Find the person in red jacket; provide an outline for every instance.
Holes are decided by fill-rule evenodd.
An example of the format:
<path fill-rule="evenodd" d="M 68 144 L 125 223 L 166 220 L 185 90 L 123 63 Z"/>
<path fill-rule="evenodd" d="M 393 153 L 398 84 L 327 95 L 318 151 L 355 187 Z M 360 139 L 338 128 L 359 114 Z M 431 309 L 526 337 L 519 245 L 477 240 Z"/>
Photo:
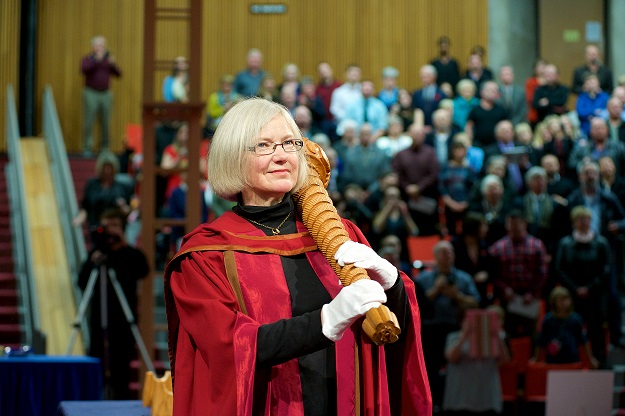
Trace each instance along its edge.
<path fill-rule="evenodd" d="M 343 223 L 351 239 L 340 246 L 335 258 L 340 265 L 352 263 L 367 270 L 370 277 L 344 287 L 300 219 L 291 195 L 305 183 L 307 170 L 302 137 L 289 112 L 282 105 L 258 98 L 238 102 L 222 119 L 212 141 L 208 161 L 208 177 L 215 194 L 237 201 L 237 205 L 210 224 L 201 225 L 185 237 L 179 252 L 165 270 L 165 290 L 174 399 L 173 415 L 280 415 L 431 414 L 431 398 L 421 350 L 420 321 L 414 286 L 410 279 L 373 251 L 358 228 L 348 221 Z M 362 332 L 360 322 L 368 309 L 385 303 L 397 316 L 403 332 L 396 343 L 376 346 Z"/>

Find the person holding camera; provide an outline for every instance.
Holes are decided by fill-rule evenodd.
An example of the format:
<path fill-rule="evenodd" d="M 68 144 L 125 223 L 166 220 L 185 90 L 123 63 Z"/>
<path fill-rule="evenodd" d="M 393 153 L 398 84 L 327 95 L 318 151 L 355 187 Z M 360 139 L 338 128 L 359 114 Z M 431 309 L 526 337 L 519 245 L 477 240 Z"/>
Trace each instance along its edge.
<path fill-rule="evenodd" d="M 129 245 L 125 238 L 126 215 L 120 208 L 113 208 L 104 212 L 100 218 L 100 224 L 92 233 L 93 248 L 83 265 L 79 274 L 78 285 L 84 292 L 93 273 L 99 273 L 99 279 L 106 279 L 106 290 L 102 291 L 102 282 L 98 281 L 94 287 L 89 324 L 91 339 L 88 355 L 101 359 L 105 380 L 105 385 L 108 389 L 107 398 L 116 400 L 131 399 L 128 385 L 130 380 L 130 361 L 134 358 L 135 344 L 129 322 L 127 321 L 122 308 L 122 299 L 119 299 L 115 292 L 109 276 L 113 272 L 118 280 L 128 305 L 136 319 L 137 299 L 137 283 L 148 274 L 149 269 L 147 260 L 143 252 Z M 101 314 L 102 308 L 101 304 L 104 299 L 107 325 L 103 325 Z"/>
<path fill-rule="evenodd" d="M 461 322 L 461 310 L 478 307 L 481 298 L 473 279 L 468 273 L 454 267 L 455 257 L 454 248 L 450 242 L 443 240 L 435 245 L 433 252 L 435 259 L 435 266 L 430 270 L 422 271 L 415 282 L 420 285 L 431 305 L 432 315 L 428 317 L 422 316 L 422 339 L 425 363 L 432 394 L 433 404 L 440 406 L 442 401 L 444 381 L 439 372 L 446 363 L 445 354 L 445 345 L 448 334 L 459 330 Z"/>
<path fill-rule="evenodd" d="M 93 135 L 92 130 L 95 119 L 99 114 L 99 119 L 101 131 L 101 149 L 108 148 L 110 139 L 109 130 L 112 100 L 112 94 L 110 90 L 110 76 L 121 77 L 121 71 L 114 56 L 109 53 L 106 43 L 106 39 L 102 36 L 96 36 L 91 39 L 92 52 L 83 58 L 81 62 L 81 71 L 85 78 L 85 86 L 83 92 L 83 124 L 84 154 L 90 156 L 93 152 Z"/>

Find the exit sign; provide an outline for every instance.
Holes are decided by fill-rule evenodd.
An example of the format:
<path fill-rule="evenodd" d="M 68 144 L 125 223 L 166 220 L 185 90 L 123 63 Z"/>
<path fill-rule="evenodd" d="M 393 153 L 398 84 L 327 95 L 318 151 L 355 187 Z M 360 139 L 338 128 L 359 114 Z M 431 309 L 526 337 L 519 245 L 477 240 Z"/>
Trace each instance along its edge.
<path fill-rule="evenodd" d="M 251 4 L 250 7 L 250 12 L 253 14 L 285 14 L 287 10 L 287 6 L 284 4 Z"/>

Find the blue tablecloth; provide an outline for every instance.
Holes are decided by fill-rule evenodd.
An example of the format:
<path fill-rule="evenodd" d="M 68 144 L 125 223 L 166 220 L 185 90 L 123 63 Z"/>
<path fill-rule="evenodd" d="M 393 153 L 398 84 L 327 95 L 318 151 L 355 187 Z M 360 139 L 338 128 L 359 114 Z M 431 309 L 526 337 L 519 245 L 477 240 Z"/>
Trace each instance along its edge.
<path fill-rule="evenodd" d="M 101 400 L 103 391 L 100 360 L 92 357 L 72 356 L 55 356 L 34 355 L 23 357 L 0 357 L 0 416 L 54 416 L 61 401 L 66 400 Z"/>
<path fill-rule="evenodd" d="M 59 406 L 57 416 L 150 416 L 150 408 L 143 406 L 141 401 L 137 400 L 127 400 L 125 401 L 63 401 Z"/>

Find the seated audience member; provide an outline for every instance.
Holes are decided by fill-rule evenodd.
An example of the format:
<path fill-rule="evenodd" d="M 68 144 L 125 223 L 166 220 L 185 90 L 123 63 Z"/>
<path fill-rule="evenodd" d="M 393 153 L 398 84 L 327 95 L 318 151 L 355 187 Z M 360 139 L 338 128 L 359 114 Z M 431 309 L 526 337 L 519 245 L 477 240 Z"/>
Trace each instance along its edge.
<path fill-rule="evenodd" d="M 429 63 L 437 69 L 437 84 L 440 88 L 444 84 L 448 84 L 452 89 L 455 88 L 460 79 L 460 73 L 458 61 L 452 57 L 449 52 L 450 44 L 450 40 L 448 36 L 440 36 L 437 41 L 439 52 L 438 56 Z"/>
<path fill-rule="evenodd" d="M 540 360 L 552 364 L 564 364 L 580 362 L 579 349 L 583 347 L 593 368 L 597 368 L 600 364 L 593 354 L 590 343 L 586 339 L 582 319 L 574 310 L 574 306 L 569 291 L 563 287 L 556 287 L 551 292 L 549 298 L 549 311 L 546 315 L 538 334 L 536 351 L 534 361 Z"/>
<path fill-rule="evenodd" d="M 502 155 L 493 155 L 488 158 L 485 165 L 485 175 L 493 174 L 499 177 L 503 184 L 504 193 L 503 198 L 504 204 L 508 204 L 518 196 L 515 186 L 510 177 L 509 171 L 507 167 L 508 161 L 506 157 Z M 481 190 L 481 186 L 479 182 L 477 182 L 471 191 L 470 196 L 469 209 L 473 205 L 480 205 L 482 199 Z"/>
<path fill-rule="evenodd" d="M 310 112 L 312 118 L 311 121 L 312 122 L 311 126 L 313 131 L 326 133 L 324 121 L 326 116 L 325 109 L 323 102 L 319 96 L 317 96 L 316 89 L 313 79 L 308 76 L 303 76 L 300 81 L 300 90 L 297 99 L 298 106 L 306 106 Z"/>
<path fill-rule="evenodd" d="M 471 276 L 455 267 L 453 246 L 447 241 L 440 241 L 434 248 L 435 266 L 430 270 L 422 271 L 415 282 L 422 288 L 433 307 L 433 317 L 422 320 L 423 344 L 425 362 L 432 393 L 434 405 L 441 404 L 443 384 L 439 372 L 445 363 L 444 351 L 446 339 L 449 333 L 459 330 L 460 326 L 460 311 L 479 306 L 480 297 Z"/>
<path fill-rule="evenodd" d="M 213 132 L 219 123 L 223 115 L 241 96 L 232 89 L 232 86 L 234 81 L 234 77 L 228 74 L 227 74 L 220 77 L 219 90 L 214 92 L 209 96 L 207 113 L 209 117 L 206 124 L 208 129 Z"/>
<path fill-rule="evenodd" d="M 624 105 L 618 97 L 612 96 L 607 103 L 607 116 L 603 117 L 608 121 L 610 133 L 610 141 L 619 141 L 625 144 L 625 122 L 623 121 Z"/>
<path fill-rule="evenodd" d="M 350 64 L 347 68 L 345 74 L 345 82 L 333 91 L 331 99 L 330 110 L 337 123 L 340 123 L 347 118 L 346 115 L 348 107 L 355 102 L 361 99 L 362 95 L 361 90 L 361 69 L 358 65 Z"/>
<path fill-rule="evenodd" d="M 337 151 L 340 163 L 340 170 L 342 170 L 342 161 L 347 150 L 355 146 L 359 143 L 359 130 L 356 121 L 347 119 L 340 123 L 337 128 L 336 132 L 339 138 L 340 139 L 333 144 L 334 149 Z"/>
<path fill-rule="evenodd" d="M 119 161 L 116 155 L 112 152 L 108 150 L 104 150 L 98 156 L 95 167 L 96 175 L 88 179 L 83 190 L 83 195 L 78 215 L 74 218 L 72 222 L 74 226 L 81 226 L 85 223 L 90 231 L 99 225 L 101 215 L 109 209 L 118 208 L 128 214 L 131 210 L 130 206 L 136 203 L 134 193 L 134 185 L 120 179 L 117 174 L 119 173 Z"/>
<path fill-rule="evenodd" d="M 450 152 L 452 144 L 452 137 L 457 132 L 453 131 L 452 124 L 451 113 L 444 109 L 438 108 L 432 115 L 433 128 L 431 132 L 426 135 L 425 143 L 431 146 L 435 149 L 439 166 L 442 166 L 446 164 L 450 156 Z"/>
<path fill-rule="evenodd" d="M 167 201 L 167 216 L 170 218 L 182 219 L 186 218 L 186 198 L 188 187 L 186 180 L 187 176 L 186 172 L 180 173 L 181 182 L 172 191 Z M 200 188 L 201 198 L 200 196 L 201 210 L 201 222 L 204 223 L 208 221 L 209 217 L 209 211 L 212 207 L 212 202 L 214 195 L 203 181 Z M 176 246 L 175 252 L 180 248 L 180 239 L 185 235 L 184 227 L 172 227 L 171 238 Z"/>
<path fill-rule="evenodd" d="M 391 107 L 390 113 L 398 115 L 403 121 L 403 131 L 407 131 L 410 125 L 414 124 L 414 111 L 412 105 L 412 96 L 407 90 L 403 88 L 399 90 L 398 98 L 398 102 Z"/>
<path fill-rule="evenodd" d="M 581 161 L 587 158 L 597 162 L 600 157 L 605 156 L 610 156 L 614 162 L 617 175 L 621 176 L 625 175 L 625 144 L 621 142 L 609 141 L 609 127 L 605 120 L 598 118 L 593 118 L 590 122 L 590 136 L 588 141 L 580 143 L 574 149 L 569 158 L 569 167 L 573 168 L 578 165 Z"/>
<path fill-rule="evenodd" d="M 262 78 L 260 84 L 257 94 L 260 97 L 270 101 L 279 102 L 280 100 L 280 96 L 275 79 L 271 74 L 265 73 Z"/>
<path fill-rule="evenodd" d="M 448 233 L 456 236 L 460 222 L 467 211 L 470 192 L 477 179 L 477 173 L 471 168 L 466 160 L 466 147 L 462 141 L 454 141 L 449 152 L 449 160 L 443 164 L 439 174 L 438 182 L 440 195 L 441 195 L 445 206 L 445 216 Z"/>
<path fill-rule="evenodd" d="M 189 133 L 187 124 L 185 122 L 179 126 L 173 143 L 165 147 L 161 161 L 160 167 L 164 169 L 183 169 L 187 167 L 188 163 L 188 143 Z M 173 190 L 183 181 L 179 173 L 171 172 L 167 178 L 167 184 L 164 198 L 169 199 Z"/>
<path fill-rule="evenodd" d="M 534 71 L 533 76 L 527 79 L 525 83 L 525 92 L 528 111 L 528 121 L 533 128 L 538 122 L 538 114 L 536 110 L 533 106 L 533 100 L 536 89 L 540 86 L 545 84 L 544 69 L 547 63 L 543 58 L 538 58 L 534 64 Z"/>
<path fill-rule="evenodd" d="M 543 75 L 545 79 L 545 84 L 538 87 L 535 92 L 532 105 L 536 109 L 539 122 L 549 115 L 554 114 L 560 115 L 566 112 L 566 105 L 568 98 L 569 91 L 567 87 L 559 83 L 559 74 L 556 65 L 549 64 L 544 68 Z"/>
<path fill-rule="evenodd" d="M 390 235 L 394 235 L 400 238 L 404 242 L 408 236 L 415 236 L 419 234 L 419 229 L 410 216 L 406 202 L 402 200 L 400 190 L 394 186 L 389 186 L 384 191 L 384 196 L 373 218 L 372 225 L 372 229 L 373 233 L 376 237 L 374 241 L 379 241 L 384 237 Z"/>
<path fill-rule="evenodd" d="M 363 124 L 367 123 L 371 126 L 373 135 L 376 139 L 384 134 L 388 127 L 388 111 L 385 105 L 382 101 L 375 97 L 375 88 L 373 82 L 369 80 L 364 80 L 361 85 L 361 97 L 350 103 L 347 107 L 345 115 L 346 119 L 356 120 L 360 128 Z"/>
<path fill-rule="evenodd" d="M 525 180 L 528 191 L 523 197 L 523 205 L 524 215 L 527 221 L 527 229 L 530 234 L 540 239 L 545 246 L 547 252 L 550 256 L 555 253 L 557 239 L 553 229 L 553 215 L 555 207 L 557 203 L 547 192 L 547 173 L 542 167 L 536 166 L 529 169 L 525 175 Z"/>
<path fill-rule="evenodd" d="M 543 122 L 544 125 L 548 134 L 543 137 L 545 141 L 542 148 L 542 155 L 550 154 L 556 156 L 562 169 L 561 174 L 568 177 L 574 177 L 573 172 L 575 171 L 569 167 L 569 159 L 575 147 L 575 143 L 571 137 L 564 129 L 562 122 L 562 117 L 555 115 L 550 115 Z"/>
<path fill-rule="evenodd" d="M 430 146 L 424 143 L 425 139 L 425 128 L 415 123 L 410 127 L 408 132 L 413 141 L 411 147 L 397 153 L 392 160 L 392 168 L 398 174 L 399 184 L 403 197 L 407 202 L 412 216 L 420 231 L 420 235 L 432 235 L 437 233 L 438 217 L 437 209 L 438 205 L 438 188 L 437 183 L 439 168 L 435 150 Z"/>
<path fill-rule="evenodd" d="M 399 75 L 399 71 L 395 67 L 387 66 L 382 69 L 382 88 L 379 92 L 377 98 L 381 100 L 386 106 L 389 111 L 391 110 L 392 106 L 398 102 L 399 96 L 399 89 L 397 86 L 397 79 Z"/>
<path fill-rule="evenodd" d="M 432 115 L 437 108 L 440 101 L 446 97 L 442 90 L 436 85 L 437 76 L 437 72 L 435 67 L 431 65 L 425 65 L 420 68 L 421 89 L 415 90 L 412 95 L 412 105 L 415 110 L 414 123 L 424 126 L 427 134 L 431 130 L 432 124 Z"/>
<path fill-rule="evenodd" d="M 366 206 L 365 202 L 367 195 L 366 191 L 362 189 L 359 185 L 349 183 L 343 192 L 344 197 L 337 206 L 337 210 L 342 217 L 348 219 L 357 225 L 363 232 L 367 238 L 368 241 L 372 235 L 371 230 L 371 224 L 374 213 Z"/>
<path fill-rule="evenodd" d="M 611 191 L 616 196 L 623 207 L 625 207 L 625 180 L 621 177 L 616 175 L 616 170 L 614 162 L 610 156 L 603 156 L 598 160 L 599 168 L 601 187 L 606 190 Z"/>
<path fill-rule="evenodd" d="M 605 334 L 603 329 L 606 318 L 606 308 L 609 290 L 611 255 L 608 241 L 602 236 L 594 232 L 590 226 L 593 214 L 591 210 L 582 206 L 572 208 L 571 215 L 571 221 L 573 225 L 573 233 L 560 240 L 555 258 L 555 268 L 560 284 L 572 294 L 573 306 L 580 315 L 587 332 L 593 350 L 601 364 L 605 364 L 606 354 Z"/>
<path fill-rule="evenodd" d="M 316 88 L 316 96 L 320 98 L 324 105 L 325 115 L 324 121 L 328 122 L 332 122 L 332 124 L 336 124 L 331 112 L 330 111 L 330 107 L 332 95 L 335 89 L 341 85 L 341 82 L 335 79 L 333 70 L 331 66 L 328 62 L 323 61 L 318 64 L 317 69 L 319 79 Z M 331 132 L 335 132 L 333 128 Z"/>
<path fill-rule="evenodd" d="M 294 90 L 298 95 L 299 93 L 300 85 L 299 81 L 300 73 L 299 69 L 297 65 L 293 63 L 288 63 L 284 65 L 281 74 L 282 78 L 282 82 L 278 86 L 278 91 L 281 92 L 284 87 L 288 87 Z"/>
<path fill-rule="evenodd" d="M 503 107 L 496 102 L 499 97 L 498 85 L 493 81 L 487 81 L 482 84 L 480 92 L 480 103 L 470 111 L 465 128 L 465 132 L 472 136 L 474 144 L 482 148 L 490 145 L 495 142 L 495 127 L 500 121 L 508 119 L 508 115 Z"/>
<path fill-rule="evenodd" d="M 295 109 L 297 106 L 297 91 L 295 86 L 289 84 L 283 87 L 279 92 L 279 98 L 278 102 L 288 109 L 292 116 L 296 115 L 295 114 Z"/>
<path fill-rule="evenodd" d="M 310 138 L 316 134 L 317 134 L 317 130 L 314 127 L 312 121 L 312 115 L 308 107 L 303 105 L 299 105 L 295 107 L 294 114 L 294 119 L 297 125 L 300 130 L 303 137 Z"/>
<path fill-rule="evenodd" d="M 177 78 L 181 75 L 186 75 L 188 72 L 188 62 L 186 58 L 182 56 L 179 56 L 174 59 L 172 74 L 167 76 L 163 81 L 162 88 L 163 101 L 168 102 L 172 102 L 176 101 L 174 97 L 174 83 Z"/>
<path fill-rule="evenodd" d="M 529 123 L 525 122 L 521 122 L 515 126 L 514 130 L 515 136 L 515 141 L 518 146 L 525 146 L 527 150 L 527 153 L 520 155 L 519 166 L 535 166 L 540 164 L 540 158 L 542 154 L 542 149 L 537 148 L 533 142 L 534 136 L 532 129 Z"/>
<path fill-rule="evenodd" d="M 532 236 L 527 233 L 527 223 L 522 210 L 514 209 L 510 210 L 506 216 L 506 225 L 507 235 L 494 243 L 489 249 L 489 253 L 492 259 L 492 276 L 495 288 L 496 297 L 506 310 L 506 332 L 513 337 L 534 336 L 539 312 L 539 305 L 542 287 L 546 280 L 548 267 L 545 247 L 541 240 Z"/>
<path fill-rule="evenodd" d="M 470 113 L 473 108 L 479 105 L 480 101 L 475 95 L 476 95 L 477 88 L 474 82 L 468 79 L 464 79 L 459 81 L 456 87 L 457 95 L 453 98 L 454 108 L 453 123 L 457 125 L 462 129 L 464 129 Z"/>
<path fill-rule="evenodd" d="M 524 88 L 522 86 L 514 84 L 514 71 L 512 67 L 507 65 L 501 67 L 499 71 L 499 78 L 500 82 L 499 87 L 500 95 L 499 102 L 505 110 L 514 126 L 522 122 L 527 122 L 527 108 Z"/>
<path fill-rule="evenodd" d="M 362 125 L 360 132 L 360 143 L 346 150 L 341 156 L 342 170 L 338 179 L 339 190 L 344 190 L 347 185 L 352 184 L 358 185 L 365 190 L 373 183 L 374 183 L 391 169 L 390 160 L 384 153 L 379 151 L 375 145 L 375 138 L 370 124 L 367 123 Z"/>
<path fill-rule="evenodd" d="M 599 80 L 595 74 L 587 74 L 584 83 L 582 90 L 577 99 L 576 106 L 576 112 L 580 121 L 580 127 L 585 134 L 588 135 L 590 130 L 590 119 L 594 117 L 600 117 L 601 111 L 606 108 L 609 97 L 608 93 L 602 91 L 599 85 Z"/>
<path fill-rule="evenodd" d="M 575 68 L 573 75 L 572 92 L 576 94 L 582 94 L 586 74 L 592 74 L 596 76 L 599 82 L 600 87 L 603 91 L 610 92 L 613 88 L 613 80 L 611 70 L 601 62 L 601 57 L 599 48 L 595 45 L 591 44 L 586 46 L 585 51 L 585 60 L 584 65 Z"/>
<path fill-rule="evenodd" d="M 413 268 L 411 264 L 410 264 L 405 241 L 403 241 L 395 235 L 390 234 L 382 238 L 379 244 L 379 253 L 385 251 L 386 255 L 384 256 L 380 255 L 385 258 L 400 270 L 410 277 L 412 274 Z"/>
<path fill-rule="evenodd" d="M 571 192 L 575 189 L 575 185 L 574 181 L 567 177 L 561 175 L 560 163 L 555 155 L 551 154 L 546 154 L 541 159 L 541 167 L 544 168 L 547 175 L 547 192 L 561 203 L 565 203 L 561 199 L 566 199 Z"/>
<path fill-rule="evenodd" d="M 175 75 L 171 88 L 173 102 L 184 103 L 189 102 L 189 76 L 187 71 L 178 70 Z"/>
<path fill-rule="evenodd" d="M 484 148 L 485 159 L 488 160 L 493 156 L 501 155 L 505 157 L 507 162 L 506 166 L 508 173 L 508 177 L 514 187 L 515 194 L 523 194 L 525 190 L 522 176 L 524 171 L 528 170 L 528 165 L 520 165 L 521 160 L 525 163 L 529 164 L 529 160 L 522 160 L 521 155 L 517 154 L 518 148 L 514 141 L 514 129 L 512 123 L 508 120 L 502 120 L 495 125 L 495 143 Z"/>
<path fill-rule="evenodd" d="M 485 239 L 488 231 L 488 226 L 482 214 L 470 211 L 463 217 L 462 228 L 462 233 L 455 236 L 451 242 L 454 248 L 455 256 L 455 267 L 471 275 L 481 298 L 480 307 L 485 307 L 492 302 L 492 293 L 489 293 L 489 285 L 493 283 L 489 278 L 489 261 L 488 246 Z"/>
<path fill-rule="evenodd" d="M 474 327 L 468 316 L 464 315 L 461 330 L 449 334 L 446 341 L 445 354 L 447 361 L 445 387 L 443 402 L 443 409 L 447 416 L 482 415 L 493 415 L 500 414 L 503 409 L 502 389 L 499 371 L 499 364 L 510 360 L 510 353 L 506 343 L 506 334 L 503 328 L 502 319 L 498 319 L 498 342 L 497 347 L 500 352 L 497 356 L 478 358 L 471 356 L 471 338 L 479 329 Z M 498 315 L 503 315 L 501 308 L 493 306 L 492 310 L 498 311 Z"/>
<path fill-rule="evenodd" d="M 390 158 L 391 158 L 398 152 L 410 147 L 412 143 L 411 137 L 405 134 L 404 135 L 403 123 L 402 119 L 396 115 L 390 115 L 388 121 L 388 135 L 380 137 L 376 140 L 376 146 Z"/>
<path fill-rule="evenodd" d="M 477 51 L 475 51 L 479 53 L 471 53 L 468 59 L 467 69 L 465 73 L 464 78 L 468 79 L 474 82 L 476 86 L 477 90 L 481 97 L 482 91 L 482 86 L 486 81 L 490 81 L 494 79 L 492 71 L 488 68 L 484 66 L 482 54 Z"/>
<path fill-rule="evenodd" d="M 265 72 L 262 68 L 263 58 L 262 52 L 259 49 L 253 48 L 248 51 L 246 58 L 246 68 L 238 72 L 235 77 L 234 85 L 234 89 L 239 95 L 247 97 L 257 95 L 261 87 L 261 82 L 264 80 Z"/>
<path fill-rule="evenodd" d="M 505 222 L 505 216 L 509 208 L 507 201 L 504 198 L 504 187 L 501 177 L 495 174 L 487 174 L 479 183 L 479 197 L 471 201 L 469 207 L 469 211 L 477 212 L 483 215 L 488 226 L 487 234 L 485 239 L 488 245 L 489 245 L 506 235 Z"/>
<path fill-rule="evenodd" d="M 464 143 L 467 151 L 466 158 L 467 162 L 474 172 L 478 173 L 482 171 L 484 160 L 484 152 L 481 148 L 474 146 L 470 136 L 463 132 L 453 135 L 453 141 L 459 141 Z"/>
<path fill-rule="evenodd" d="M 385 174 L 375 183 L 371 184 L 367 190 L 369 194 L 366 201 L 366 205 L 370 208 L 372 212 L 376 212 L 380 209 L 382 201 L 384 197 L 385 190 L 390 187 L 399 187 L 399 182 L 397 174 L 391 170 Z"/>

